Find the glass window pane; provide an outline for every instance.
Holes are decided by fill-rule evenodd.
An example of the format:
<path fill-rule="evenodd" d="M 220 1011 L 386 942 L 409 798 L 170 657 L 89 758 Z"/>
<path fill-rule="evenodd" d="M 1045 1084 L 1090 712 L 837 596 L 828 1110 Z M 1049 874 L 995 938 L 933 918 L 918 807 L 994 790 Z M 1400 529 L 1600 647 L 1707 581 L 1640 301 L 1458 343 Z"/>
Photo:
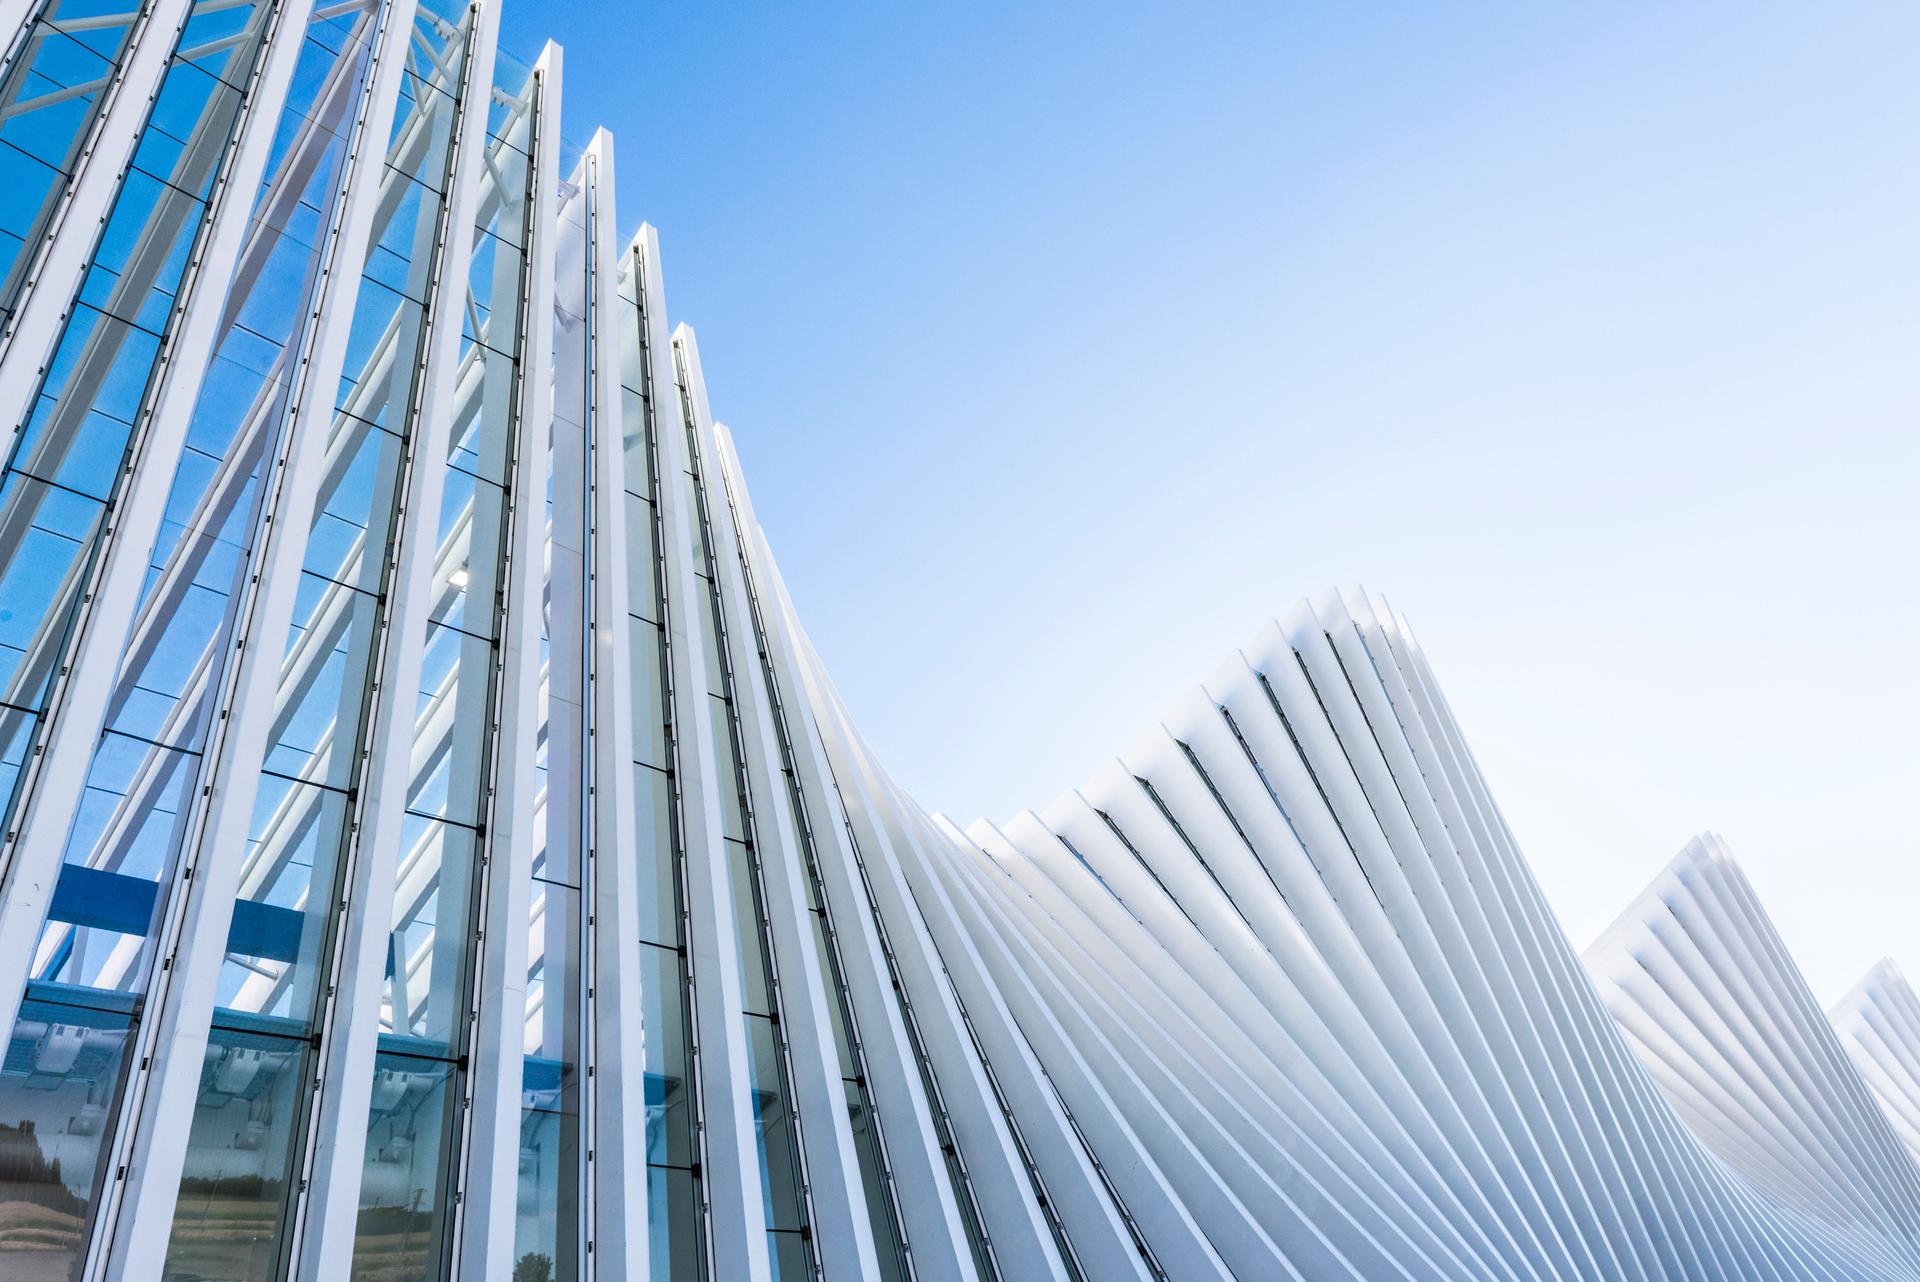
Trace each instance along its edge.
<path fill-rule="evenodd" d="M 798 1230 L 770 1230 L 768 1234 L 770 1258 L 773 1282 L 805 1282 L 813 1276 L 809 1251 L 804 1236 Z"/>
<path fill-rule="evenodd" d="M 631 854 L 641 870 L 640 938 L 648 942 L 672 947 L 681 942 L 681 912 L 678 894 L 670 776 L 649 766 L 635 765 L 632 770 L 636 815 L 635 848 Z"/>
<path fill-rule="evenodd" d="M 421 689 L 417 702 L 414 760 L 415 774 L 407 805 L 412 812 L 477 828 L 482 822 L 491 707 L 493 644 L 452 627 L 428 625 Z"/>
<path fill-rule="evenodd" d="M 853 1082 L 844 1082 L 850 1127 L 865 1189 L 868 1216 L 874 1237 L 881 1282 L 898 1282 L 908 1276 L 904 1268 L 890 1194 L 881 1165 L 880 1136 L 862 1089 Z"/>
<path fill-rule="evenodd" d="M 130 1023 L 127 1013 L 34 999 L 31 989 L 20 1009 L 0 1072 L 0 1226 L 0 1277 L 64 1279 L 76 1265 L 85 1243 L 85 1226 L 97 1196 L 100 1156 L 121 1082 Z"/>
<path fill-rule="evenodd" d="M 629 618 L 627 625 L 631 674 L 629 693 L 632 713 L 634 755 L 636 760 L 658 769 L 667 769 L 671 764 L 666 741 L 666 714 L 664 705 L 662 639 L 660 627 L 643 619 Z"/>
<path fill-rule="evenodd" d="M 304 573 L 298 591 L 275 719 L 265 765 L 273 773 L 342 790 L 349 786 L 360 729 L 378 608 L 374 597 Z"/>
<path fill-rule="evenodd" d="M 310 1052 L 305 1041 L 215 1026 L 209 1038 L 168 1249 L 160 1274 L 170 1282 L 269 1282 L 278 1277 L 294 1134 L 302 1123 L 311 1080 Z"/>
<path fill-rule="evenodd" d="M 628 609 L 634 615 L 658 623 L 661 618 L 658 588 L 653 503 L 629 490 L 626 494 Z M 627 484 L 637 483 L 630 473 Z"/>
<path fill-rule="evenodd" d="M 165 332 L 206 205 L 202 202 L 137 169 L 128 174 L 89 267 L 80 293 L 83 302 L 156 335 Z"/>
<path fill-rule="evenodd" d="M 472 829 L 408 814 L 403 834 L 383 996 L 382 1028 L 417 1041 L 417 1050 L 450 1057 L 457 1018 L 464 1004 L 461 983 L 468 946 L 469 883 L 477 841 Z"/>
<path fill-rule="evenodd" d="M 0 703 L 0 823 L 8 819 L 18 779 L 38 721 L 37 716 Z"/>
<path fill-rule="evenodd" d="M 241 90 L 178 58 L 170 65 L 134 153 L 133 164 L 138 169 L 197 199 L 208 197 L 224 147 L 192 144 L 199 138 L 228 139 L 242 102 Z"/>
<path fill-rule="evenodd" d="M 499 575 L 506 514 L 506 494 L 500 487 L 451 465 L 447 470 L 441 505 L 431 611 L 433 621 L 460 628 L 475 637 L 497 638 L 501 624 Z"/>
<path fill-rule="evenodd" d="M 710 708 L 714 721 L 714 746 L 715 770 L 712 781 L 720 806 L 723 833 L 727 838 L 743 842 L 749 838 L 740 771 L 735 754 L 736 748 L 733 729 L 733 707 L 727 700 L 715 696 L 710 698 Z"/>
<path fill-rule="evenodd" d="M 774 1025 L 767 1017 L 748 1015 L 746 1019 L 750 1059 L 749 1101 L 755 1124 L 767 1224 L 772 1228 L 800 1228 L 803 1224 L 796 1159 L 792 1136 L 793 1118 L 789 1107 Z"/>
<path fill-rule="evenodd" d="M 764 939 L 756 907 L 755 872 L 748 847 L 728 839 L 725 844 L 731 881 L 731 904 L 741 975 L 743 1009 L 753 1015 L 766 1016 L 773 1012 L 772 996 L 768 981 Z"/>
<path fill-rule="evenodd" d="M 650 1267 L 650 1282 L 702 1282 L 705 1274 L 697 1176 L 686 1169 L 653 1166 L 648 1168 L 649 1196 L 648 1200 Z"/>
<path fill-rule="evenodd" d="M 354 1249 L 354 1275 L 389 1282 L 430 1282 L 439 1275 L 448 1200 L 443 1187 L 444 1167 L 440 1160 L 450 1106 L 448 1085 L 455 1071 L 449 1063 L 384 1052 L 377 1056 Z"/>
<path fill-rule="evenodd" d="M 198 757 L 115 734 L 106 734 L 97 746 L 70 831 L 62 869 L 37 945 L 33 975 L 38 979 L 132 993 L 143 992 L 150 959 L 149 938 L 163 887 L 168 884 L 184 817 L 183 799 L 197 773 Z"/>
<path fill-rule="evenodd" d="M 155 335 L 84 304 L 76 304 L 37 400 L 17 444 L 12 466 L 23 472 L 100 500 L 111 496 L 118 480 L 159 342 Z"/>
<path fill-rule="evenodd" d="M 303 564 L 309 573 L 370 592 L 378 591 L 391 537 L 393 498 L 402 461 L 402 439 L 360 420 L 343 416 L 335 422 Z"/>
<path fill-rule="evenodd" d="M 640 950 L 647 1106 L 646 1160 L 651 1163 L 686 1166 L 693 1162 L 693 1128 L 684 963 L 676 950 L 643 944 Z"/>
<path fill-rule="evenodd" d="M 100 503 L 15 473 L 0 481 L 0 704 L 38 712 L 75 606 L 104 510 Z"/>
<path fill-rule="evenodd" d="M 515 418 L 518 366 L 512 358 L 482 347 L 473 351 L 470 364 L 461 376 L 448 462 L 454 467 L 501 487 L 510 482 L 508 441 Z"/>
<path fill-rule="evenodd" d="M 311 1019 L 323 945 L 331 918 L 331 892 L 345 832 L 348 800 L 343 792 L 270 774 L 261 775 L 217 997 L 221 1010 L 290 1021 L 289 1032 L 306 1032 Z"/>

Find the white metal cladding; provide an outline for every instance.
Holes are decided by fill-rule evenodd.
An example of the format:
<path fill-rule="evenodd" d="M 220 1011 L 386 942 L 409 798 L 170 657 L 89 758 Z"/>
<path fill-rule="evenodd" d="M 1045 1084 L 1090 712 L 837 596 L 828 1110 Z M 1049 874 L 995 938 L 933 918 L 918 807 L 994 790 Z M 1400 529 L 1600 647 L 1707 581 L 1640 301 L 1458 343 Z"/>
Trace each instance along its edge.
<path fill-rule="evenodd" d="M 1194 1279 L 1809 1280 L 1920 1279 L 1920 1001 L 1884 966 L 1823 1015 L 1718 840 L 1696 840 L 1583 960 L 1552 918 L 1403 619 L 1360 591 L 1326 593 L 1276 621 L 1104 768 L 1044 809 L 963 830 L 906 797 L 863 744 L 794 612 L 686 327 L 669 325 L 657 234 L 619 232 L 613 139 L 562 140 L 560 50 L 526 63 L 495 47 L 495 0 L 7 0 L 0 102 L 0 1280 L 748 1280 Z"/>

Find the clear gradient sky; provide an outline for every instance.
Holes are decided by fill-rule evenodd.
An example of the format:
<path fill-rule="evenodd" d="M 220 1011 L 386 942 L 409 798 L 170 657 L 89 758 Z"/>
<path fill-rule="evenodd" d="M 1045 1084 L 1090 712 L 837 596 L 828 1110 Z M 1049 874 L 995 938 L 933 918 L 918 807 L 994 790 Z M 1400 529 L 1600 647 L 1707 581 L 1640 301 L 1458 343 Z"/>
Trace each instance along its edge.
<path fill-rule="evenodd" d="M 505 39 L 530 54 L 549 33 L 566 46 L 569 134 L 613 129 L 624 220 L 660 228 L 670 314 L 697 327 L 716 413 L 733 428 L 761 515 L 804 619 L 870 741 L 911 792 L 962 820 L 1040 805 L 1088 773 L 1293 598 L 1335 582 L 1363 581 L 1409 613 L 1512 825 L 1576 943 L 1583 946 L 1695 831 L 1727 837 L 1823 1002 L 1888 953 L 1920 981 L 1920 677 L 1920 361 L 1920 10 L 1908 3 L 1561 6 L 702 4 L 511 0 Z"/>

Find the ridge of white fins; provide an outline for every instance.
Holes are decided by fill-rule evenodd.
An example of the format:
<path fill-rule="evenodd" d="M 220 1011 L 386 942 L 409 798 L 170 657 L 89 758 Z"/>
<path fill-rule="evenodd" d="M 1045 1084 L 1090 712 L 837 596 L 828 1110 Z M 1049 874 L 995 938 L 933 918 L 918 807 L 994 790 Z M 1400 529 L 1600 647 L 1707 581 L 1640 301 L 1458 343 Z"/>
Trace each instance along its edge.
<path fill-rule="evenodd" d="M 1920 999 L 1893 961 L 1881 960 L 1834 1006 L 1830 1018 L 1850 1058 L 1908 1153 L 1920 1161 Z"/>
<path fill-rule="evenodd" d="M 1661 1025 L 1706 1056 L 1724 1049 L 1731 1084 L 1649 1053 L 1639 1007 L 1590 977 L 1545 905 L 1404 621 L 1356 589 L 1300 605 L 1086 782 L 1040 812 L 961 830 L 893 793 L 897 828 L 923 828 L 924 861 L 904 870 L 957 988 L 979 990 L 966 1011 L 998 1076 L 1026 1079 L 1045 1113 L 1015 1112 L 1026 1135 L 1071 1134 L 1081 1152 L 1035 1145 L 1036 1171 L 1075 1253 L 1112 1245 L 1117 1218 L 1137 1258 L 1103 1264 L 1121 1277 L 1835 1279 L 1920 1277 L 1912 1230 L 1920 1194 L 1915 1168 L 1723 853 L 1710 863 L 1736 941 L 1703 945 L 1716 959 L 1743 958 L 1729 989 L 1685 992 Z M 1790 1180 L 1750 1158 L 1776 1131 L 1791 1134 Z M 865 755 L 846 729 L 827 728 L 832 751 Z M 1724 1022 L 1737 990 L 1742 1018 Z"/>
<path fill-rule="evenodd" d="M 1586 961 L 1625 1034 L 1683 1120 L 1719 1160 L 1817 1233 L 1853 1255 L 1863 1276 L 1911 1276 L 1920 1266 L 1920 1170 L 1830 1020 L 1822 1013 L 1723 841 L 1709 833 L 1692 841 L 1588 951 Z"/>
<path fill-rule="evenodd" d="M 1543 900 L 1405 620 L 1356 588 L 1296 606 L 1077 789 L 1039 811 L 962 830 L 899 790 L 860 737 L 800 624 L 707 391 L 694 332 L 669 326 L 656 233 L 619 233 L 612 137 L 562 141 L 560 49 L 528 66 L 495 49 L 501 0 L 7 0 L 0 66 L 0 476 L 0 1278 L 481 1282 L 1201 1282 L 1920 1281 L 1920 1000 L 1885 966 L 1824 1017 L 1717 839 L 1692 844 L 1582 963 Z"/>

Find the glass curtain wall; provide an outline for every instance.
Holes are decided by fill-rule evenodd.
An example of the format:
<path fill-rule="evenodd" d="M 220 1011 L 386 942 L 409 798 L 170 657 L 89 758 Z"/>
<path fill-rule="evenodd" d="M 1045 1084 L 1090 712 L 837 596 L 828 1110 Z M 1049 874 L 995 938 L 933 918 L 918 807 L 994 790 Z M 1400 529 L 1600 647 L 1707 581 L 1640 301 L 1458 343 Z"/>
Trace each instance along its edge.
<path fill-rule="evenodd" d="M 520 445 L 520 361 L 532 174 L 530 129 L 537 90 L 529 65 L 502 54 L 496 61 L 474 235 L 465 282 L 450 451 L 446 461 L 422 673 L 415 720 L 406 826 L 398 862 L 375 1080 L 354 1253 L 355 1278 L 426 1281 L 445 1272 L 467 1063 L 482 872 L 491 802 L 494 734 L 506 608 L 505 557 L 513 518 L 509 497 Z"/>
<path fill-rule="evenodd" d="M 31 1225 L 29 1232 L 0 1234 L 0 1274 L 31 1265 L 49 1278 L 77 1270 L 123 1085 L 126 1049 L 143 1010 L 152 968 L 152 937 L 172 885 L 185 808 L 201 764 L 220 658 L 254 538 L 261 461 L 280 424 L 291 363 L 286 346 L 314 280 L 317 232 L 338 183 L 343 119 L 359 101 L 366 59 L 365 14 L 357 10 L 314 19 L 306 33 L 287 113 L 281 120 L 171 488 L 130 633 L 0 1075 L 0 1141 L 14 1152 L 0 1187 L 0 1223 Z M 233 143 L 242 93 L 263 51 L 270 6 L 208 0 L 189 16 L 35 403 L 0 484 L 0 595 L 10 602 L 0 654 L 7 703 L 38 707 L 78 603 L 107 505 L 116 500 L 140 407 L 153 393 L 154 365 L 214 183 Z M 101 40 L 117 30 L 104 12 L 75 11 L 26 43 L 44 54 L 70 36 Z"/>
<path fill-rule="evenodd" d="M 417 10 L 378 192 L 369 254 L 357 285 L 343 374 L 337 388 L 295 602 L 234 916 L 163 1274 L 171 1282 L 267 1282 L 285 1271 L 287 1222 L 313 1101 L 309 1087 L 327 983 L 324 975 L 344 874 L 341 862 L 357 792 L 356 752 L 370 709 L 369 686 L 376 634 L 387 597 L 403 441 L 415 428 L 408 415 L 421 365 L 423 329 L 451 161 L 449 140 L 472 33 L 465 8 L 438 0 Z M 375 1109 L 402 1110 L 419 1089 L 414 1082 L 383 1075 L 374 1084 Z"/>
<path fill-rule="evenodd" d="M 555 1282 L 576 1278 L 578 1266 L 574 1227 L 580 1219 L 577 1172 L 580 1161 L 579 1104 L 578 987 L 568 942 L 579 938 L 579 887 L 555 841 L 554 810 L 558 804 L 549 791 L 553 728 L 549 680 L 552 623 L 545 621 L 542 632 L 542 677 L 535 794 L 535 840 L 528 907 L 528 964 L 522 1070 L 522 1096 L 515 1245 L 516 1264 L 538 1278 L 542 1270 Z M 551 495 L 545 508 L 551 524 Z M 533 322 L 554 324 L 551 316 Z"/>
<path fill-rule="evenodd" d="M 0 472 L 0 597 L 9 603 L 0 624 L 0 775 L 0 818 L 11 813 L 26 741 L 43 715 L 112 508 L 124 483 L 126 459 L 137 443 L 135 426 L 153 390 L 157 361 L 218 174 L 223 166 L 273 5 L 202 0 L 184 26 L 98 239 L 78 295 L 69 308 L 31 406 Z"/>

